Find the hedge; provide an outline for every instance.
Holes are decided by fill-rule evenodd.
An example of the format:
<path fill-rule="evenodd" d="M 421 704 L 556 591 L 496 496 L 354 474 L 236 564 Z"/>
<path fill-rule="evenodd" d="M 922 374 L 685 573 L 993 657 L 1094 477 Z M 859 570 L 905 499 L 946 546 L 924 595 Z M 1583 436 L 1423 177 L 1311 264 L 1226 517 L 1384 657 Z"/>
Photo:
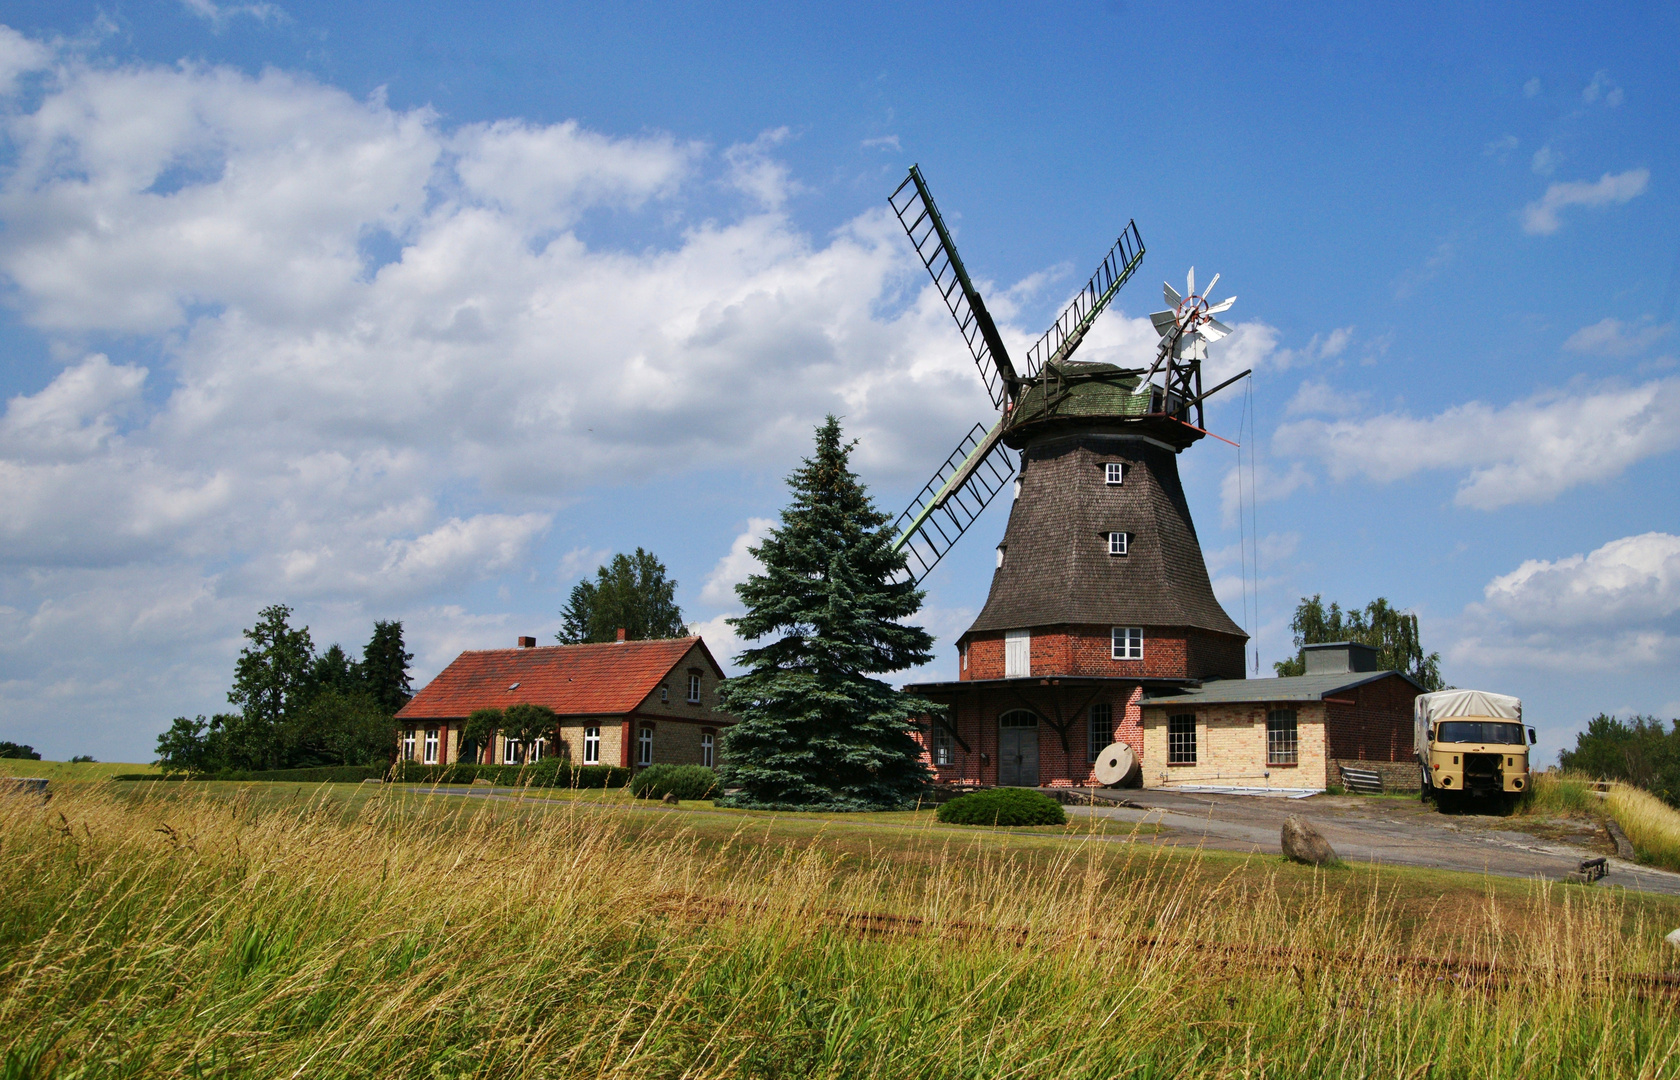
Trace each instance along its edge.
<path fill-rule="evenodd" d="M 418 765 L 412 762 L 398 763 L 391 772 L 391 779 L 396 782 L 432 785 L 447 784 L 471 784 L 474 780 L 483 779 L 500 786 L 558 787 L 583 789 L 600 788 L 621 788 L 630 782 L 634 770 L 622 767 L 601 765 L 574 766 L 568 761 L 554 758 L 531 765 Z"/>
<path fill-rule="evenodd" d="M 443 765 L 421 765 L 402 761 L 393 766 L 345 766 L 271 770 L 227 770 L 191 776 L 180 774 L 118 774 L 112 779 L 127 781 L 169 781 L 202 780 L 321 783 L 326 782 L 353 783 L 365 780 L 389 779 L 395 782 L 430 785 L 469 784 L 480 778 L 501 786 L 561 787 L 570 788 L 621 788 L 630 782 L 634 770 L 611 765 L 574 766 L 557 758 L 529 766 Z"/>
<path fill-rule="evenodd" d="M 1033 789 L 1007 787 L 982 790 L 961 796 L 943 804 L 937 810 L 937 819 L 943 823 L 1008 826 L 1064 824 L 1067 819 L 1062 806 L 1053 799 Z"/>
<path fill-rule="evenodd" d="M 709 767 L 698 765 L 666 764 L 654 764 L 639 773 L 629 782 L 632 793 L 643 798 L 662 798 L 667 794 L 673 794 L 680 800 L 699 800 L 709 798 L 719 790 L 717 774 Z"/>

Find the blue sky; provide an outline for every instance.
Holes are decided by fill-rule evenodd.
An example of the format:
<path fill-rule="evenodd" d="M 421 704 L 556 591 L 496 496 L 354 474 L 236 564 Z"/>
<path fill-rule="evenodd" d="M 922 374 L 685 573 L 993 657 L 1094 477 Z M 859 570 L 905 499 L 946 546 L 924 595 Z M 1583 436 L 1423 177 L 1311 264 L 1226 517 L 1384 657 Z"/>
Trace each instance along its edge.
<path fill-rule="evenodd" d="M 1255 368 L 1251 397 L 1232 390 L 1209 423 L 1255 452 L 1259 570 L 1240 561 L 1234 449 L 1205 439 L 1180 464 L 1221 598 L 1250 627 L 1262 669 L 1288 652 L 1288 614 L 1306 593 L 1359 604 L 1379 594 L 1416 611 L 1451 683 L 1521 694 L 1552 751 L 1597 711 L 1680 714 L 1680 380 L 1677 20 L 1672 7 L 1292 8 L 1270 12 L 1191 5 L 869 7 L 336 5 L 161 2 L 0 4 L 0 395 L 0 734 L 59 756 L 144 760 L 171 716 L 220 710 L 243 629 L 266 603 L 289 602 L 319 641 L 359 647 L 376 618 L 403 618 L 422 679 L 464 649 L 553 634 L 568 588 L 609 552 L 646 545 L 671 566 L 685 611 L 722 653 L 747 545 L 782 506 L 783 483 L 825 412 L 841 413 L 881 506 L 894 514 L 987 406 L 962 344 L 885 207 L 886 196 L 918 161 L 1010 341 L 1035 339 L 1134 217 L 1149 254 L 1081 355 L 1132 363 L 1148 357 L 1161 282 L 1220 271 L 1238 333 L 1213 349 L 1216 372 Z M 1007 506 L 999 502 L 928 582 L 927 624 L 942 640 L 934 675 L 954 671 L 950 645 L 982 604 Z"/>

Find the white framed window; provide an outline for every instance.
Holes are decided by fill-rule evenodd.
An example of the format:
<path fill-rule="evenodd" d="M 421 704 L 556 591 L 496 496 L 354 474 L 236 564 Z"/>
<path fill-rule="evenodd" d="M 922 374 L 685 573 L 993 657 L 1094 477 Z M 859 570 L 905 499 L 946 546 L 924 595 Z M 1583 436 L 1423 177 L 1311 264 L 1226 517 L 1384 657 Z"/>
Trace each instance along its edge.
<path fill-rule="evenodd" d="M 439 736 L 437 729 L 428 729 L 425 734 L 424 743 L 424 764 L 438 764 Z"/>
<path fill-rule="evenodd" d="M 1276 709 L 1268 711 L 1267 722 L 1267 757 L 1269 765 L 1294 765 L 1299 763 L 1297 714 L 1295 709 Z"/>
<path fill-rule="evenodd" d="M 1114 731 L 1112 705 L 1108 703 L 1101 703 L 1090 706 L 1088 718 L 1088 758 L 1092 763 L 1097 760 L 1102 750 L 1112 743 Z"/>
<path fill-rule="evenodd" d="M 1117 660 L 1143 660 L 1143 630 L 1139 627 L 1113 627 L 1112 631 L 1111 658 Z"/>
<path fill-rule="evenodd" d="M 1195 764 L 1197 760 L 1196 717 L 1193 713 L 1168 716 L 1168 764 Z"/>
<path fill-rule="evenodd" d="M 937 766 L 948 766 L 954 764 L 954 740 L 949 730 L 935 722 L 932 729 L 932 755 L 933 764 Z"/>
<path fill-rule="evenodd" d="M 1031 673 L 1031 631 L 1026 629 L 1005 631 L 1005 678 L 1029 677 Z"/>
<path fill-rule="evenodd" d="M 503 764 L 519 764 L 521 759 L 521 744 L 517 741 L 509 739 L 503 742 Z"/>
<path fill-rule="evenodd" d="M 592 765 L 600 763 L 600 748 L 601 742 L 599 726 L 592 726 L 584 728 L 583 758 L 583 764 Z"/>
<path fill-rule="evenodd" d="M 699 703 L 701 700 L 701 678 L 699 674 L 694 673 L 690 673 L 688 677 L 688 690 L 687 701 L 690 703 Z"/>
<path fill-rule="evenodd" d="M 961 649 L 961 670 L 966 672 L 968 669 L 968 644 L 965 642 Z"/>
<path fill-rule="evenodd" d="M 546 746 L 546 739 L 540 738 L 530 746 L 529 763 L 535 763 L 541 760 Z"/>
<path fill-rule="evenodd" d="M 1003 568 L 1005 559 L 1006 545 L 1000 543 L 996 549 L 996 565 L 998 569 Z"/>
<path fill-rule="evenodd" d="M 413 761 L 415 756 L 416 737 L 414 730 L 407 730 L 404 734 L 402 745 L 402 758 L 406 761 Z"/>
<path fill-rule="evenodd" d="M 660 688 L 660 700 L 663 705 L 669 702 L 669 687 L 663 684 Z"/>
<path fill-rule="evenodd" d="M 1109 485 L 1122 485 L 1124 476 L 1124 467 L 1122 463 L 1111 462 L 1105 464 L 1105 482 Z"/>
<path fill-rule="evenodd" d="M 704 730 L 701 734 L 701 748 L 702 766 L 713 767 L 715 760 L 715 733 Z"/>
<path fill-rule="evenodd" d="M 653 726 L 644 724 L 639 730 L 638 743 L 637 764 L 641 766 L 651 765 L 653 761 L 653 752 L 654 730 Z"/>
<path fill-rule="evenodd" d="M 1124 532 L 1109 532 L 1107 536 L 1108 552 L 1111 556 L 1124 556 L 1128 554 L 1128 534 Z"/>

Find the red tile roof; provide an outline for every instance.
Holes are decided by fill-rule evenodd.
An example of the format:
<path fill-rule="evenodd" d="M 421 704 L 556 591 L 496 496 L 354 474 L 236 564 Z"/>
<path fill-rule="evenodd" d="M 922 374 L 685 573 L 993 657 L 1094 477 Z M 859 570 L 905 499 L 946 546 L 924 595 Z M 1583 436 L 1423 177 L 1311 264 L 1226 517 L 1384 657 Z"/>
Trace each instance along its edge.
<path fill-rule="evenodd" d="M 698 637 L 463 652 L 396 714 L 399 720 L 459 719 L 482 707 L 505 707 L 522 703 L 546 705 L 560 715 L 625 714 L 635 709 L 684 658 L 695 649 L 720 677 L 723 673 Z"/>

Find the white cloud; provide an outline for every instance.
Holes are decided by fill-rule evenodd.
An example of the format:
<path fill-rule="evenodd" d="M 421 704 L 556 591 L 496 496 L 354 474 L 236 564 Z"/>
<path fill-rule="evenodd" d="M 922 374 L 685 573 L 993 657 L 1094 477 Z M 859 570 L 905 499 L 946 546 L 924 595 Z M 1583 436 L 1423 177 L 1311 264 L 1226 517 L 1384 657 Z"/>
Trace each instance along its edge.
<path fill-rule="evenodd" d="M 1564 156 L 1549 143 L 1541 145 L 1534 153 L 1531 160 L 1531 169 L 1535 174 L 1545 176 L 1551 175 L 1562 161 Z"/>
<path fill-rule="evenodd" d="M 1455 499 L 1458 504 L 1488 510 L 1519 503 L 1542 503 L 1575 486 L 1610 480 L 1635 463 L 1680 446 L 1680 380 L 1666 378 L 1627 388 L 1609 386 L 1593 391 L 1549 391 L 1501 408 L 1473 401 L 1426 419 L 1398 413 L 1335 421 L 1303 420 L 1282 424 L 1273 440 L 1278 453 L 1319 458 L 1335 479 L 1362 475 L 1382 483 L 1399 480 L 1430 469 L 1466 472 Z"/>
<path fill-rule="evenodd" d="M 1546 627 L 1589 625 L 1623 627 L 1643 626 L 1680 614 L 1680 537 L 1657 531 L 1615 540 L 1587 554 L 1554 560 L 1526 560 L 1514 572 L 1494 578 L 1483 591 L 1488 606 L 1518 625 Z"/>
<path fill-rule="evenodd" d="M 1228 470 L 1221 482 L 1221 500 L 1222 522 L 1226 528 L 1238 527 L 1243 506 L 1252 507 L 1264 503 L 1282 500 L 1301 488 L 1311 484 L 1311 476 L 1299 462 L 1294 462 L 1282 473 L 1264 463 L 1251 471 L 1246 467 L 1240 472 L 1235 466 Z"/>
<path fill-rule="evenodd" d="M 115 433 L 115 419 L 138 401 L 148 370 L 134 365 L 112 365 L 106 356 L 97 353 L 59 374 L 46 388 L 33 395 L 17 395 L 10 400 L 0 423 L 0 451 L 10 461 L 60 461 L 84 457 L 106 445 Z"/>
<path fill-rule="evenodd" d="M 1612 204 L 1624 204 L 1645 192 L 1649 179 L 1649 170 L 1640 168 L 1613 175 L 1607 172 L 1596 182 L 1580 181 L 1561 182 L 1550 184 L 1542 198 L 1527 205 L 1523 212 L 1523 228 L 1526 233 L 1537 235 L 1551 235 L 1561 227 L 1559 212 L 1571 206 L 1599 207 Z"/>
<path fill-rule="evenodd" d="M 989 406 L 961 339 L 890 214 L 876 209 L 815 240 L 773 209 L 797 186 L 773 155 L 780 131 L 719 154 L 658 132 L 619 137 L 578 126 L 509 120 L 450 128 L 427 109 L 399 110 L 281 70 L 252 75 L 205 65 L 107 67 L 0 33 L 0 69 L 56 64 L 42 94 L 7 100 L 0 122 L 16 162 L 0 179 L 0 271 L 17 317 L 40 330 L 57 354 L 86 357 L 12 400 L 0 421 L 0 581 L 10 618 L 57 627 L 55 611 L 98 615 L 114 636 L 81 638 L 64 628 L 12 637 L 0 708 L 10 724 L 52 731 L 51 686 L 74 686 L 80 725 L 143 748 L 174 713 L 215 708 L 243 627 L 265 603 L 294 602 L 325 635 L 362 636 L 371 618 L 401 617 L 430 658 L 464 641 L 496 643 L 510 627 L 461 605 L 474 581 L 541 581 L 535 561 L 560 508 L 600 482 L 628 483 L 681 468 L 775 468 L 798 457 L 824 413 L 842 414 L 872 481 L 920 479 Z M 1089 342 L 1133 363 L 1154 353 L 1147 320 L 1108 317 Z M 85 354 L 88 338 L 120 341 L 145 362 Z M 615 214 L 614 244 L 584 238 L 576 223 Z M 720 190 L 746 189 L 754 206 L 733 216 L 717 208 Z M 173 672 L 139 696 L 93 687 L 140 681 Z M 57 653 L 102 649 L 102 666 L 80 667 Z M 1028 340 L 1003 300 L 1000 327 L 1012 343 Z M 149 595 L 161 616 L 123 615 Z M 436 617 L 459 629 L 446 633 L 420 624 Z"/>
<path fill-rule="evenodd" d="M 1600 69 L 1582 92 L 1582 101 L 1588 104 L 1598 103 L 1601 99 L 1609 107 L 1619 106 L 1623 100 L 1623 90 L 1610 80 L 1608 72 Z"/>
<path fill-rule="evenodd" d="M 874 149 L 889 150 L 900 153 L 900 138 L 896 135 L 888 135 L 861 140 L 862 149 Z"/>
<path fill-rule="evenodd" d="M 1539 95 L 1542 89 L 1542 81 L 1537 77 L 1532 77 L 1524 83 L 1523 88 L 1524 97 L 1533 98 Z"/>
<path fill-rule="evenodd" d="M 210 0 L 181 0 L 183 6 L 188 12 L 209 22 L 215 32 L 220 33 L 233 20 L 240 17 L 247 17 L 264 24 L 287 21 L 288 17 L 284 10 L 275 4 L 263 2 L 237 4 L 233 3 L 219 5 Z"/>
<path fill-rule="evenodd" d="M 1503 665 L 1611 672 L 1671 664 L 1680 659 L 1680 536 L 1655 532 L 1613 540 L 1589 553 L 1552 560 L 1528 559 L 1512 572 L 1495 578 L 1484 588 L 1484 602 L 1467 608 L 1468 633 L 1451 649 L 1452 657 L 1485 666 Z"/>
<path fill-rule="evenodd" d="M 1344 415 L 1357 413 L 1369 396 L 1366 392 L 1347 393 L 1334 388 L 1323 382 L 1309 379 L 1302 382 L 1285 408 L 1286 415 Z"/>
<path fill-rule="evenodd" d="M 606 563 L 612 552 L 606 549 L 593 549 L 585 547 L 576 547 L 566 552 L 560 561 L 557 572 L 558 579 L 562 582 L 569 582 L 591 574 L 595 570 Z"/>
<path fill-rule="evenodd" d="M 762 570 L 762 565 L 749 549 L 758 546 L 777 523 L 774 519 L 754 517 L 748 520 L 746 529 L 733 540 L 729 553 L 720 559 L 707 578 L 700 595 L 701 601 L 710 604 L 725 606 L 737 603 L 735 587 Z"/>
<path fill-rule="evenodd" d="M 770 156 L 772 149 L 789 138 L 789 130 L 786 126 L 762 132 L 753 142 L 733 145 L 725 150 L 724 157 L 730 168 L 730 183 L 755 199 L 767 210 L 778 210 L 790 195 L 803 189 L 793 180 L 786 165 Z"/>
<path fill-rule="evenodd" d="M 726 676 L 738 675 L 742 669 L 734 663 L 734 659 L 746 645 L 727 620 L 733 617 L 739 617 L 740 611 L 718 615 L 710 619 L 688 624 L 689 633 L 702 637 L 711 653 L 725 669 Z"/>
<path fill-rule="evenodd" d="M 1637 326 L 1631 326 L 1613 317 L 1607 317 L 1599 322 L 1576 331 L 1562 345 L 1567 350 L 1588 355 L 1604 355 L 1623 358 L 1640 354 L 1672 331 L 1672 324 Z"/>
<path fill-rule="evenodd" d="M 1520 145 L 1520 141 L 1515 135 L 1507 134 L 1490 141 L 1484 145 L 1484 156 L 1495 157 L 1503 159 Z"/>
<path fill-rule="evenodd" d="M 0 94 L 9 94 L 13 92 L 19 79 L 25 74 L 40 71 L 50 66 L 52 59 L 51 50 L 39 43 L 31 40 L 9 27 L 0 25 Z"/>

